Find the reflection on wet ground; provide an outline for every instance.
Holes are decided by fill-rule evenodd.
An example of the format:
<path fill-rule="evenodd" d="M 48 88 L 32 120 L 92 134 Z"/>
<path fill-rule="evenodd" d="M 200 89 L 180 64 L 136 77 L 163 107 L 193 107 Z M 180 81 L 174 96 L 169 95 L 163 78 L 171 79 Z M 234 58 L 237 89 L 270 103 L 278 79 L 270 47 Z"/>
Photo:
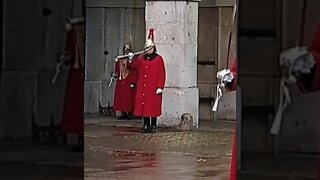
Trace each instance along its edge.
<path fill-rule="evenodd" d="M 20 180 L 24 179 L 35 180 L 72 180 L 82 180 L 83 178 L 83 171 L 84 171 L 83 167 L 79 166 L 71 166 L 59 164 L 43 164 L 39 163 L 17 162 L 0 162 L 0 179 L 7 180 Z"/>
<path fill-rule="evenodd" d="M 176 132 L 161 132 L 154 134 L 144 134 L 138 133 L 139 127 L 123 127 L 113 126 L 87 125 L 85 133 L 85 179 L 120 179 L 147 180 L 151 179 L 156 180 L 173 180 L 177 179 L 190 180 L 210 179 L 223 180 L 229 178 L 230 156 L 231 148 L 232 132 L 202 131 Z"/>
<path fill-rule="evenodd" d="M 0 142 L 0 180 L 18 180 L 22 179 L 35 180 L 79 180 L 83 179 L 84 175 L 83 160 L 83 153 L 74 153 L 70 151 L 70 147 L 66 147 L 61 145 L 50 145 L 32 144 L 28 142 L 20 141 L 10 141 L 6 142 Z"/>

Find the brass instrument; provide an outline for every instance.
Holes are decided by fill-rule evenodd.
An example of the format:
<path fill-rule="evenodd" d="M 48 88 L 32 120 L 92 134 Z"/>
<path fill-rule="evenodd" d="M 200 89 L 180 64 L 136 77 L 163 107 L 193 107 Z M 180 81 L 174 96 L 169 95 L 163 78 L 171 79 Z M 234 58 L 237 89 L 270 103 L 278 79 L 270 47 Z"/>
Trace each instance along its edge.
<path fill-rule="evenodd" d="M 133 54 L 133 56 L 135 56 L 145 53 L 144 49 L 143 51 L 135 52 L 136 53 L 129 54 L 131 53 L 128 54 L 116 56 L 116 59 L 119 59 L 130 58 L 132 55 Z"/>
<path fill-rule="evenodd" d="M 141 51 L 136 52 L 134 53 L 130 53 L 122 55 L 116 56 L 116 61 L 119 59 L 129 58 L 130 60 L 135 56 L 137 56 L 145 53 L 153 47 L 148 47 L 146 48 Z"/>

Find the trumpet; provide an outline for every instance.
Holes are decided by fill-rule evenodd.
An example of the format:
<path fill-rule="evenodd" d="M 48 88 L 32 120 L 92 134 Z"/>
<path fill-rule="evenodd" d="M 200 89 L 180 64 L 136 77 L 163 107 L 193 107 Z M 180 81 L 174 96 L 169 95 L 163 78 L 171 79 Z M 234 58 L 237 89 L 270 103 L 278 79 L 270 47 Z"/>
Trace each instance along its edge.
<path fill-rule="evenodd" d="M 148 47 L 150 48 L 145 48 L 144 50 L 133 53 L 130 53 L 123 55 L 116 56 L 116 62 L 118 59 L 122 59 L 127 58 L 131 59 L 135 56 L 136 56 L 140 55 L 151 49 L 153 47 Z"/>
<path fill-rule="evenodd" d="M 132 58 L 131 57 L 139 55 L 145 53 L 144 49 L 143 51 L 136 52 L 134 53 L 130 53 L 123 55 L 116 56 L 116 60 L 117 59 Z"/>

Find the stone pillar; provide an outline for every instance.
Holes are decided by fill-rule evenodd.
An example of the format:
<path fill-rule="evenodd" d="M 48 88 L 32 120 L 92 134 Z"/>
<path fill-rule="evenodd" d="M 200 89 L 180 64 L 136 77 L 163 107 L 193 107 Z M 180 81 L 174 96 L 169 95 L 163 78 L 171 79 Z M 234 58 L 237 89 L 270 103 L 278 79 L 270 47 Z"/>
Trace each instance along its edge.
<path fill-rule="evenodd" d="M 164 59 L 166 68 L 167 76 L 163 100 L 163 112 L 158 123 L 164 126 L 174 126 L 180 123 L 180 118 L 183 113 L 191 113 L 194 119 L 193 125 L 198 127 L 199 92 L 197 86 L 197 47 L 198 25 L 198 1 L 150 1 L 146 1 L 145 13 L 146 21 L 146 29 L 147 33 L 150 28 L 155 28 L 155 41 L 158 52 Z"/>

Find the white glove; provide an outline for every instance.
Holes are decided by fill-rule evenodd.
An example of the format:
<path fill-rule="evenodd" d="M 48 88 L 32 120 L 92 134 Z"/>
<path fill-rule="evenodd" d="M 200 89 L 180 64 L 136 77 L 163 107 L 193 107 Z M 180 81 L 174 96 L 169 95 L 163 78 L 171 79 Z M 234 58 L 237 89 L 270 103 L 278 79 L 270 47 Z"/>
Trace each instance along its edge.
<path fill-rule="evenodd" d="M 132 60 L 134 56 L 134 55 L 131 51 L 129 54 L 128 52 L 129 60 Z"/>
<path fill-rule="evenodd" d="M 291 48 L 281 52 L 280 57 L 280 65 L 286 68 L 287 72 L 286 79 L 287 79 L 287 83 L 296 83 L 298 75 L 302 73 L 306 74 L 311 72 L 312 67 L 316 64 L 315 63 L 313 55 L 309 52 L 307 47 L 302 47 L 296 46 L 298 47 Z"/>
<path fill-rule="evenodd" d="M 112 72 L 111 74 L 111 78 L 112 77 L 116 79 L 118 78 L 118 74 L 116 72 Z"/>
<path fill-rule="evenodd" d="M 163 90 L 159 88 L 156 90 L 156 94 L 159 94 L 163 92 Z"/>
<path fill-rule="evenodd" d="M 309 53 L 304 56 L 298 59 L 295 62 L 293 66 L 292 71 L 296 72 L 300 72 L 306 74 L 311 73 L 311 70 L 312 68 L 315 64 L 314 58 L 312 54 L 313 53 Z"/>
<path fill-rule="evenodd" d="M 118 58 L 115 58 L 115 62 L 118 62 L 119 61 Z"/>
<path fill-rule="evenodd" d="M 313 67 L 315 63 L 314 58 L 310 52 L 308 51 L 307 47 L 296 47 L 283 51 L 280 55 L 280 64 L 288 68 L 293 72 L 306 73 L 310 73 L 312 68 Z"/>
<path fill-rule="evenodd" d="M 231 71 L 229 70 L 231 69 L 223 69 L 225 70 L 221 70 L 217 72 L 217 76 L 218 82 L 223 83 L 220 85 L 225 86 L 225 83 L 228 82 L 233 82 L 231 81 L 235 78 L 234 77 Z"/>

